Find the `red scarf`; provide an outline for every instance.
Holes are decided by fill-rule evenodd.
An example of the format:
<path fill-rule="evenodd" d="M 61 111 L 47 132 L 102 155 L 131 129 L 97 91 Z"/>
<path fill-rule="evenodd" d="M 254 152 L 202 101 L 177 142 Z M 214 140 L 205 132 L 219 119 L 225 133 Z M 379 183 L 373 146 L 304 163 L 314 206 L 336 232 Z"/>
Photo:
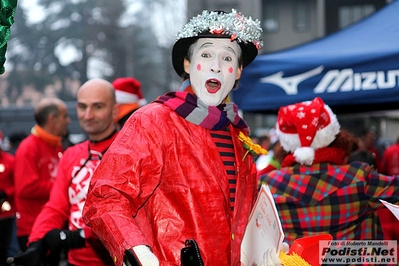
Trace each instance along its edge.
<path fill-rule="evenodd" d="M 344 164 L 345 160 L 346 153 L 344 149 L 332 147 L 323 147 L 325 148 L 320 148 L 316 150 L 315 151 L 315 158 L 311 164 L 315 164 L 325 162 L 333 164 L 340 165 Z M 281 167 L 287 167 L 292 166 L 298 163 L 295 159 L 294 155 L 292 153 L 287 155 L 282 163 Z"/>

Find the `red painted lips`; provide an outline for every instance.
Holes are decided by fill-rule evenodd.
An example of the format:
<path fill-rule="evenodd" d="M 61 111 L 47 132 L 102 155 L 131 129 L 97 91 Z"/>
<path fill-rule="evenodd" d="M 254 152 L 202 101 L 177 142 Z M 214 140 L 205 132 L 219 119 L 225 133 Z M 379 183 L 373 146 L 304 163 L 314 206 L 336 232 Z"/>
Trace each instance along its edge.
<path fill-rule="evenodd" d="M 211 79 L 207 80 L 205 85 L 208 92 L 213 94 L 217 92 L 221 87 L 221 84 L 219 80 L 215 79 Z"/>

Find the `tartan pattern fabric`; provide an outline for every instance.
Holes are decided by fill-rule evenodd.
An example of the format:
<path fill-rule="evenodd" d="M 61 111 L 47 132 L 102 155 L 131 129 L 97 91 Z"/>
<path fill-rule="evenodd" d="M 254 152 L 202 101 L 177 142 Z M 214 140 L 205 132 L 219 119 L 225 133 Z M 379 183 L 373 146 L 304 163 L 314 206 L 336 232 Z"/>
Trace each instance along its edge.
<path fill-rule="evenodd" d="M 217 147 L 224 165 L 228 179 L 229 184 L 230 200 L 230 207 L 231 211 L 234 211 L 236 189 L 237 177 L 236 179 L 235 161 L 234 148 L 230 132 L 227 128 L 220 130 L 212 130 L 211 135 Z"/>
<path fill-rule="evenodd" d="M 285 241 L 291 244 L 297 238 L 323 233 L 329 233 L 337 240 L 346 240 L 383 239 L 382 231 L 375 210 L 380 207 L 385 208 L 378 200 L 383 199 L 396 204 L 399 200 L 399 177 L 382 175 L 370 170 L 369 165 L 359 162 L 355 162 L 347 165 L 337 165 L 326 163 L 315 164 L 311 166 L 303 166 L 297 165 L 270 172 L 260 177 L 260 183 L 269 185 L 278 209 L 285 236 Z"/>

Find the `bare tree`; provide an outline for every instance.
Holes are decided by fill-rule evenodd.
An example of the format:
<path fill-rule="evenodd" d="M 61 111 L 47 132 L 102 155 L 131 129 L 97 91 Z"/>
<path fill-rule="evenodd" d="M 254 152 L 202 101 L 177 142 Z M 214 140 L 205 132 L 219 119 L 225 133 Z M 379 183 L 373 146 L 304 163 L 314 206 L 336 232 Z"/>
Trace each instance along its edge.
<path fill-rule="evenodd" d="M 7 60 L 13 65 L 9 82 L 15 94 L 15 90 L 21 90 L 22 84 L 32 84 L 40 89 L 47 85 L 46 82 L 61 82 L 63 88 L 59 93 L 61 98 L 69 99 L 75 95 L 67 90 L 67 80 L 77 80 L 81 83 L 92 77 L 101 77 L 112 81 L 115 77 L 128 76 L 134 76 L 142 82 L 144 96 L 150 100 L 167 91 L 176 89 L 178 78 L 173 69 L 171 62 L 171 50 L 177 31 L 184 22 L 182 18 L 185 17 L 184 0 L 39 0 L 38 4 L 43 8 L 44 19 L 31 24 L 26 18 L 23 9 L 19 6 L 15 16 L 15 21 L 10 39 Z M 39 84 L 35 78 L 39 75 L 47 77 L 40 79 L 43 83 Z"/>

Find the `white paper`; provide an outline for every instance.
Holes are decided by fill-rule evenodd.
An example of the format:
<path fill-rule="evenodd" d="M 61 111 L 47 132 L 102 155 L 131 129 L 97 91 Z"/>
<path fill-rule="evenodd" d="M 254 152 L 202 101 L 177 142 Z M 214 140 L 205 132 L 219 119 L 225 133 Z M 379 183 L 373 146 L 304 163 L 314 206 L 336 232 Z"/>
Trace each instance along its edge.
<path fill-rule="evenodd" d="M 399 206 L 380 199 L 381 202 L 393 213 L 398 220 L 399 220 Z"/>
<path fill-rule="evenodd" d="M 284 237 L 284 235 L 273 197 L 268 186 L 262 185 L 254 207 L 251 212 L 250 217 L 244 236 L 241 246 L 241 262 L 243 266 L 261 265 L 263 259 L 263 255 L 266 250 L 274 248 L 279 254 Z"/>

